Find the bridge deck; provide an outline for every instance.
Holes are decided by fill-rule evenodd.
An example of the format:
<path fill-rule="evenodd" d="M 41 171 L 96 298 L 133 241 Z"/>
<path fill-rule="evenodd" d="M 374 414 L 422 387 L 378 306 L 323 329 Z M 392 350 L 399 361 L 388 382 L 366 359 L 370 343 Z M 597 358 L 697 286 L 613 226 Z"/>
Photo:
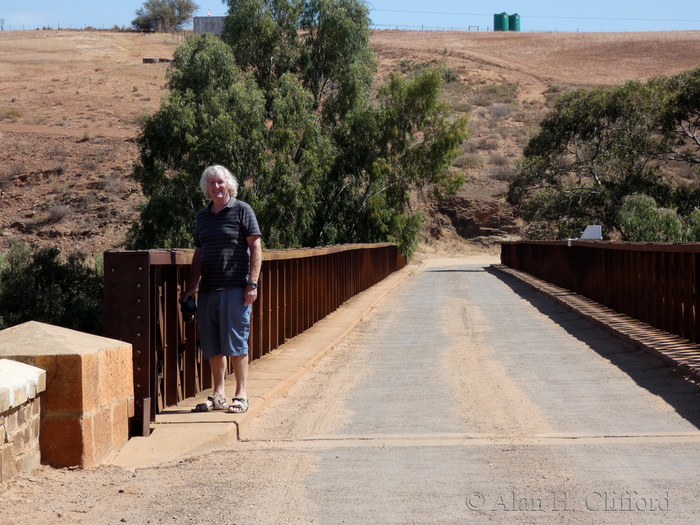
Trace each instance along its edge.
<path fill-rule="evenodd" d="M 183 457 L 206 449 L 191 447 L 196 440 L 208 435 L 210 446 L 224 447 L 191 463 L 177 463 L 178 481 L 168 481 L 169 466 L 139 470 L 140 484 L 156 479 L 170 499 L 198 503 L 182 476 L 197 477 L 196 491 L 217 493 L 216 505 L 197 505 L 199 519 L 214 523 L 224 513 L 229 522 L 256 523 L 563 523 L 693 523 L 700 508 L 696 489 L 700 482 L 700 386 L 689 379 L 694 373 L 694 349 L 658 332 L 650 332 L 565 292 L 531 280 L 530 285 L 484 261 L 444 258 L 407 268 L 356 299 L 330 320 L 334 332 L 320 326 L 253 368 L 259 390 L 238 441 L 229 435 L 223 444 L 211 440 L 223 428 L 222 414 L 172 414 L 159 425 L 172 442 L 189 442 Z M 286 370 L 296 381 L 280 390 L 275 378 Z M 300 373 L 295 358 L 312 359 L 315 364 Z M 219 493 L 222 475 L 237 490 Z M 156 453 L 158 434 L 144 440 Z M 567 308 L 532 289 L 535 284 Z M 638 349 L 653 348 L 666 362 Z M 625 330 L 622 338 L 610 334 Z"/>

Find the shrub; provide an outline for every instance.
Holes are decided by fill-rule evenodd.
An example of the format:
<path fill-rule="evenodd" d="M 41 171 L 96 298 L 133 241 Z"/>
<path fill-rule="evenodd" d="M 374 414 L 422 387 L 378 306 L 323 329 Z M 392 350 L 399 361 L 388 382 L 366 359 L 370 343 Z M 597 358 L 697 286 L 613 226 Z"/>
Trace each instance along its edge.
<path fill-rule="evenodd" d="M 502 165 L 498 166 L 491 171 L 491 179 L 498 181 L 506 182 L 510 180 L 512 176 L 512 167 L 508 165 Z"/>
<path fill-rule="evenodd" d="M 499 119 L 506 118 L 510 117 L 512 113 L 512 109 L 508 106 L 504 105 L 496 104 L 489 107 L 489 109 L 495 118 Z"/>
<path fill-rule="evenodd" d="M 470 141 L 466 142 L 465 140 L 465 142 L 461 147 L 462 150 L 466 153 L 475 153 L 478 149 L 476 144 L 474 141 Z"/>
<path fill-rule="evenodd" d="M 432 66 L 430 62 L 416 62 L 412 60 L 402 60 L 398 62 L 398 67 L 403 74 L 412 72 L 416 73 L 420 73 L 431 68 Z"/>
<path fill-rule="evenodd" d="M 0 329 L 33 320 L 95 334 L 101 334 L 103 330 L 103 270 L 99 264 L 90 267 L 81 253 L 70 254 L 64 261 L 60 256 L 60 251 L 56 248 L 31 249 L 22 244 L 14 244 L 0 263 Z"/>
<path fill-rule="evenodd" d="M 114 173 L 107 175 L 102 175 L 102 179 L 96 183 L 96 188 L 99 190 L 109 192 L 111 193 L 119 190 L 121 186 L 123 181 L 115 174 Z"/>
<path fill-rule="evenodd" d="M 451 68 L 448 67 L 443 70 L 443 77 L 446 83 L 457 82 L 461 81 L 461 80 L 458 74 Z"/>
<path fill-rule="evenodd" d="M 5 120 L 16 121 L 22 113 L 16 108 L 10 107 L 0 107 L 0 121 Z"/>
<path fill-rule="evenodd" d="M 443 91 L 446 96 L 455 98 L 473 94 L 474 89 L 471 86 L 460 80 L 447 83 L 443 86 Z"/>
<path fill-rule="evenodd" d="M 466 169 L 477 169 L 483 167 L 484 163 L 484 159 L 481 155 L 474 153 L 466 153 L 454 159 L 452 164 L 456 167 Z"/>
<path fill-rule="evenodd" d="M 66 186 L 65 182 L 61 181 L 54 181 L 50 184 L 49 188 L 51 193 L 59 194 L 64 192 L 66 188 Z"/>
<path fill-rule="evenodd" d="M 480 90 L 480 95 L 490 97 L 495 103 L 508 104 L 515 102 L 518 85 L 515 83 L 505 83 L 503 84 L 493 84 L 485 86 Z"/>
<path fill-rule="evenodd" d="M 64 218 L 70 213 L 70 208 L 65 205 L 57 205 L 55 206 L 51 206 L 48 210 L 48 214 L 46 222 L 51 223 L 59 222 Z"/>
<path fill-rule="evenodd" d="M 546 105 L 551 107 L 555 104 L 560 97 L 573 89 L 572 86 L 569 86 L 557 84 L 550 84 L 547 92 L 545 92 L 545 97 Z"/>
<path fill-rule="evenodd" d="M 52 171 L 57 175 L 61 175 L 67 172 L 68 170 L 68 165 L 65 163 L 57 163 L 52 167 Z"/>
<path fill-rule="evenodd" d="M 482 87 L 479 91 L 477 96 L 472 101 L 474 105 L 484 106 L 487 107 L 496 104 L 511 104 L 516 101 L 516 93 L 519 86 L 515 83 L 505 83 L 503 84 L 492 84 Z"/>
<path fill-rule="evenodd" d="M 508 160 L 507 159 L 504 155 L 500 154 L 494 154 L 496 155 L 492 155 L 489 159 L 489 163 L 494 166 L 504 166 L 508 164 Z"/>
<path fill-rule="evenodd" d="M 146 114 L 140 111 L 133 111 L 128 114 L 123 114 L 118 117 L 120 123 L 128 125 L 143 126 L 146 116 Z"/>
<path fill-rule="evenodd" d="M 477 149 L 487 151 L 492 151 L 498 149 L 498 142 L 494 139 L 485 137 L 480 139 L 477 143 Z"/>
<path fill-rule="evenodd" d="M 489 107 L 492 103 L 492 101 L 489 97 L 479 95 L 472 99 L 472 104 L 476 106 Z"/>
<path fill-rule="evenodd" d="M 466 113 L 470 113 L 472 110 L 472 105 L 466 102 L 458 101 L 454 101 L 456 102 L 451 103 L 451 109 L 455 112 Z"/>

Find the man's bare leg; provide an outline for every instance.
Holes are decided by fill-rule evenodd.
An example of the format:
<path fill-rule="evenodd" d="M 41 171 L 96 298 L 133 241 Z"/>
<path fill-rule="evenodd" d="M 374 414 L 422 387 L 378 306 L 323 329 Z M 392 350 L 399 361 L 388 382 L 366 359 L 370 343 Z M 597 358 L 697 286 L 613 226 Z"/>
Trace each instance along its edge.
<path fill-rule="evenodd" d="M 225 379 L 227 364 L 226 356 L 220 355 L 210 359 L 210 366 L 211 366 L 214 384 L 214 389 L 213 393 L 214 397 L 224 400 L 226 399 L 225 388 Z"/>
<path fill-rule="evenodd" d="M 246 388 L 248 368 L 248 355 L 232 356 L 231 358 L 233 365 L 234 374 L 236 381 L 236 390 L 235 397 L 247 398 Z"/>

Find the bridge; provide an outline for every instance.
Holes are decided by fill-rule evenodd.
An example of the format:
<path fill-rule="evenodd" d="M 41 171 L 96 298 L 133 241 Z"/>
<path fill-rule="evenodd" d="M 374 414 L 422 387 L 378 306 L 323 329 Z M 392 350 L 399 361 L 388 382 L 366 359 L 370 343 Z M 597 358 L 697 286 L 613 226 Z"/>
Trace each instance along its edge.
<path fill-rule="evenodd" d="M 198 523 L 694 523 L 700 506 L 696 492 L 700 475 L 700 386 L 692 379 L 697 346 L 611 311 L 576 294 L 503 266 L 494 258 L 433 259 L 401 269 L 346 302 L 332 314 L 250 365 L 251 410 L 247 415 L 189 413 L 205 392 L 159 412 L 151 437 L 133 438 L 114 461 L 115 466 L 138 469 L 140 484 L 160 483 L 152 492 L 168 495 L 168 502 L 144 517 L 158 518 L 163 508 L 196 508 Z M 109 516 L 131 522 L 128 497 L 110 507 Z M 164 474 L 177 468 L 177 483 Z M 195 487 L 181 480 L 197 479 Z"/>

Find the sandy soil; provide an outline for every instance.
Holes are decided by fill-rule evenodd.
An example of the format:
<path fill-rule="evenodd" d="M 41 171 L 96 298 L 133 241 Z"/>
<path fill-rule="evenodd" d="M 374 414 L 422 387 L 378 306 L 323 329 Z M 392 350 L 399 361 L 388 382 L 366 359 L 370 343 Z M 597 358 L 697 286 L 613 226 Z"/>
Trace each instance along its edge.
<path fill-rule="evenodd" d="M 0 34 L 0 251 L 6 249 L 13 240 L 44 246 L 57 246 L 63 250 L 78 250 L 90 255 L 122 246 L 125 232 L 133 222 L 142 198 L 139 186 L 129 177 L 138 153 L 135 141 L 144 114 L 157 111 L 164 93 L 165 73 L 169 63 L 143 64 L 143 57 L 171 59 L 175 48 L 183 40 L 173 36 L 81 31 L 7 31 Z"/>
<path fill-rule="evenodd" d="M 532 96 L 548 83 L 575 84 L 580 86 L 613 85 L 632 79 L 645 80 L 653 76 L 674 74 L 698 66 L 697 57 L 700 50 L 700 32 L 618 33 L 504 33 L 377 31 L 371 39 L 383 64 L 404 59 L 420 60 L 433 59 L 445 59 L 450 66 L 486 81 L 493 81 L 500 78 L 509 81 L 518 80 L 527 85 L 534 85 Z"/>

